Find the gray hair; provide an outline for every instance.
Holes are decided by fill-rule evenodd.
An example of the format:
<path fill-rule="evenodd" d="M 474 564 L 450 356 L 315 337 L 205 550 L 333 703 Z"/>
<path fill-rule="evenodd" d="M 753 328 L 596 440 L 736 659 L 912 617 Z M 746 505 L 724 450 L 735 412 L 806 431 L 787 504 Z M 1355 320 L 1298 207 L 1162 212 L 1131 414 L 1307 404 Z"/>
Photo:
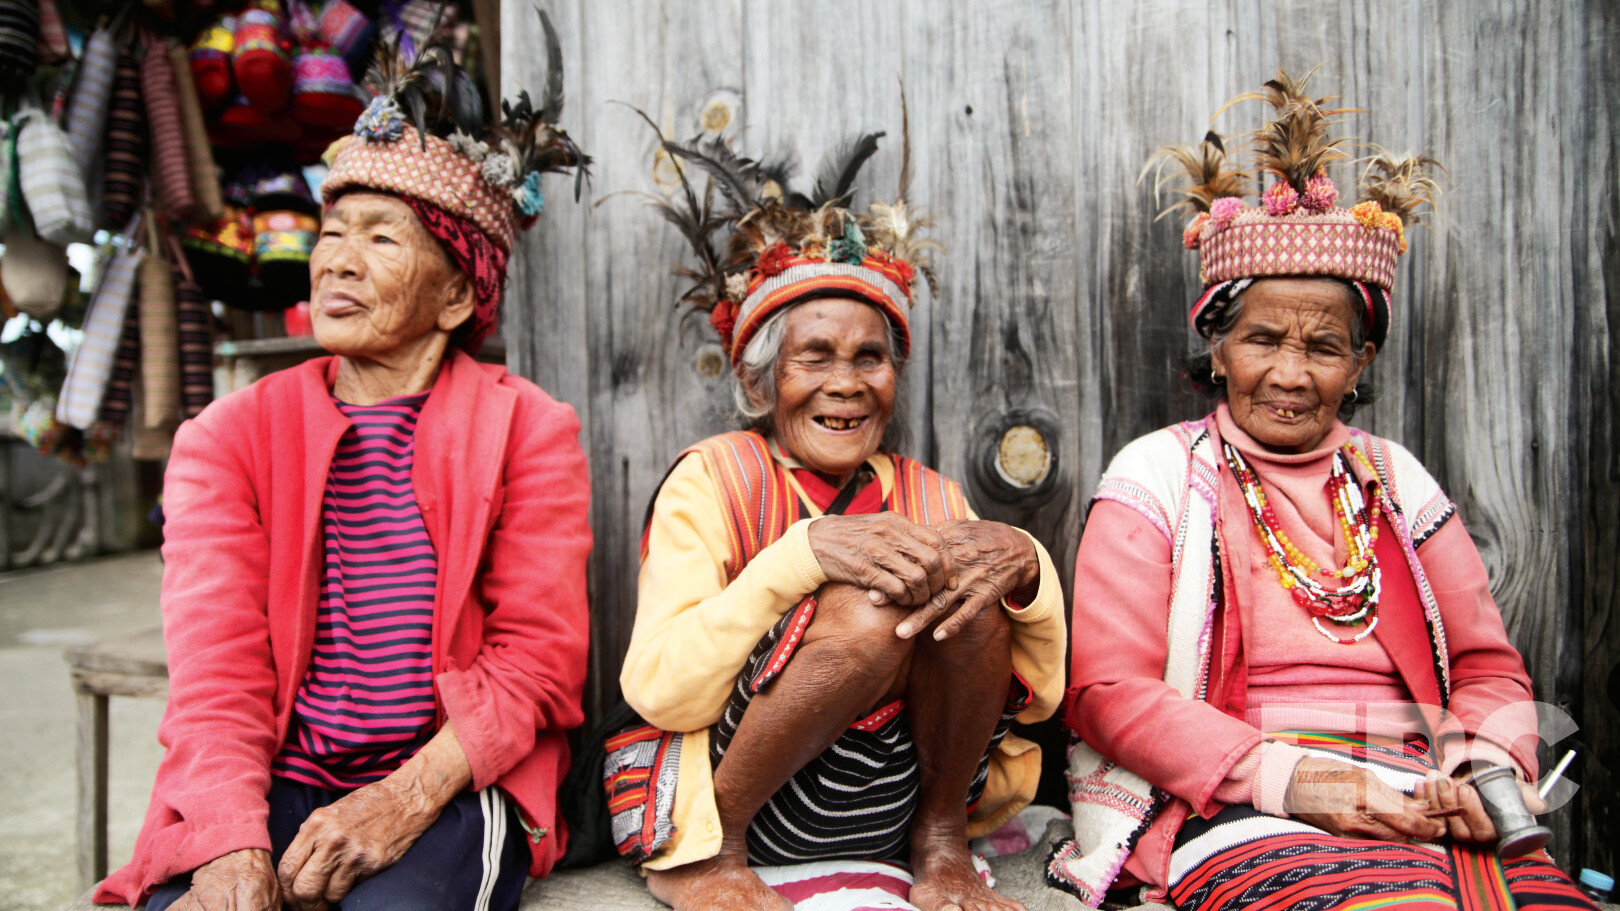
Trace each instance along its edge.
<path fill-rule="evenodd" d="M 736 369 L 731 375 L 731 388 L 738 421 L 747 428 L 769 435 L 774 431 L 772 420 L 778 401 L 776 370 L 785 336 L 786 315 L 804 300 L 779 310 L 766 319 L 745 347 Z M 883 443 L 886 448 L 897 451 L 907 444 L 905 397 L 902 383 L 897 388 L 894 410 L 884 432 Z M 903 372 L 905 364 L 899 330 L 891 321 L 885 319 L 890 356 L 898 379 Z"/>
<path fill-rule="evenodd" d="M 1240 292 L 1226 303 L 1216 316 L 1210 330 L 1209 349 L 1211 354 L 1220 350 L 1227 337 L 1240 318 L 1244 305 L 1244 293 Z M 1359 304 L 1359 297 L 1354 289 L 1341 280 L 1341 284 L 1349 297 L 1351 314 L 1350 328 L 1350 343 L 1353 351 L 1360 352 L 1367 341 L 1370 330 L 1365 311 Z"/>
<path fill-rule="evenodd" d="M 1243 310 L 1244 293 L 1240 292 L 1228 301 L 1215 316 L 1210 327 L 1209 344 L 1202 353 L 1193 355 L 1186 362 L 1186 378 L 1190 386 L 1199 393 L 1225 396 L 1225 381 L 1215 383 L 1212 371 L 1214 354 L 1219 351 L 1239 319 Z M 1350 339 L 1352 349 L 1358 353 L 1362 350 L 1370 333 L 1367 315 L 1362 307 L 1358 306 L 1359 295 L 1346 281 L 1338 280 L 1345 288 L 1351 303 Z M 1377 398 L 1377 390 L 1365 374 L 1355 389 L 1355 397 L 1346 397 L 1339 408 L 1339 417 L 1348 420 L 1359 406 L 1370 404 Z"/>

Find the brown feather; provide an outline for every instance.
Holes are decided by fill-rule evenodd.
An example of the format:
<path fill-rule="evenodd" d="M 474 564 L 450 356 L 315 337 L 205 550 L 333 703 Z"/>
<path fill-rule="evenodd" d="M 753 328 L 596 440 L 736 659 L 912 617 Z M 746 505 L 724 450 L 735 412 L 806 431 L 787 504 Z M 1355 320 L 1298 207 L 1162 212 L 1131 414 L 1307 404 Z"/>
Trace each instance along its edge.
<path fill-rule="evenodd" d="M 1274 118 L 1250 136 L 1255 152 L 1255 162 L 1260 171 L 1270 173 L 1287 182 L 1299 193 L 1306 193 L 1308 181 L 1334 162 L 1348 160 L 1350 156 L 1340 147 L 1349 140 L 1329 138 L 1330 130 L 1342 121 L 1333 119 L 1342 115 L 1363 112 L 1352 108 L 1325 108 L 1337 95 L 1314 99 L 1306 93 L 1306 86 L 1320 65 L 1297 81 L 1279 69 L 1276 77 L 1264 84 L 1262 91 L 1240 94 L 1226 103 L 1214 116 L 1219 117 L 1226 109 L 1239 102 L 1256 100 L 1265 102 L 1273 108 Z"/>
<path fill-rule="evenodd" d="M 1396 213 L 1405 224 L 1420 224 L 1424 220 L 1415 210 L 1426 203 L 1433 207 L 1434 198 L 1441 192 L 1437 183 L 1429 174 L 1429 168 L 1437 168 L 1449 177 L 1449 173 L 1442 164 L 1428 155 L 1396 154 L 1377 146 L 1373 146 L 1360 180 L 1361 199 L 1377 202 L 1382 210 Z"/>
<path fill-rule="evenodd" d="M 1151 170 L 1155 175 L 1154 192 L 1156 204 L 1165 185 L 1178 178 L 1185 179 L 1185 185 L 1174 191 L 1178 199 L 1160 211 L 1157 219 L 1178 211 L 1193 215 L 1208 211 L 1215 200 L 1223 197 L 1244 195 L 1251 175 L 1236 167 L 1228 166 L 1224 142 L 1217 133 L 1210 131 L 1198 146 L 1182 145 L 1165 146 L 1155 151 L 1144 166 L 1138 177 L 1139 184 Z M 1180 166 L 1179 170 L 1166 167 L 1173 163 Z"/>

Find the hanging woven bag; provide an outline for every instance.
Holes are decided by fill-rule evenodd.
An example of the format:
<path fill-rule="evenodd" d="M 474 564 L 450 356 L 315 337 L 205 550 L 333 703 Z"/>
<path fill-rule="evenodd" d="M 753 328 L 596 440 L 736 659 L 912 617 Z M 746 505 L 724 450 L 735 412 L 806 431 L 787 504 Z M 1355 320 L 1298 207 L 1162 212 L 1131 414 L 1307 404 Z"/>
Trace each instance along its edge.
<path fill-rule="evenodd" d="M 199 287 L 177 267 L 173 275 L 176 294 L 183 416 L 189 418 L 197 416 L 213 400 L 213 361 L 212 314 L 209 300 Z"/>
<path fill-rule="evenodd" d="M 81 173 L 87 182 L 91 177 L 96 163 L 99 158 L 117 71 L 120 48 L 110 29 L 104 26 L 95 30 L 86 43 L 77 72 L 65 121 L 65 129 Z"/>
<path fill-rule="evenodd" d="M 22 194 L 39 238 L 61 245 L 91 240 L 95 226 L 88 202 L 83 176 L 65 134 L 44 112 L 33 108 L 18 117 L 21 122 L 17 139 L 16 165 Z"/>
<path fill-rule="evenodd" d="M 4 271 L 0 275 L 7 295 L 17 310 L 42 322 L 50 321 L 60 310 L 66 293 L 69 274 L 66 252 L 62 247 L 39 239 L 24 231 L 14 230 L 7 236 L 4 258 Z"/>
<path fill-rule="evenodd" d="M 113 369 L 138 269 L 145 256 L 139 246 L 129 245 L 114 254 L 92 299 L 80 345 L 73 354 L 57 405 L 56 418 L 65 424 L 87 430 L 95 421 Z"/>
<path fill-rule="evenodd" d="M 169 263 L 155 251 L 149 251 L 141 265 L 138 296 L 141 358 L 141 381 L 144 394 L 144 427 L 155 428 L 178 423 L 180 415 L 180 390 L 179 347 L 175 292 Z"/>
<path fill-rule="evenodd" d="M 171 219 L 191 222 L 198 208 L 192 186 L 190 165 L 175 77 L 166 45 L 160 41 L 148 39 L 142 62 L 142 93 L 146 108 L 154 163 L 157 171 L 164 211 Z"/>
<path fill-rule="evenodd" d="M 140 344 L 138 307 L 127 307 L 124 326 L 115 352 L 114 361 L 99 409 L 97 422 L 120 431 L 127 426 L 132 405 L 134 379 L 139 368 L 139 354 Z"/>
<path fill-rule="evenodd" d="M 206 123 L 195 87 L 187 50 L 178 44 L 170 43 L 168 49 L 175 78 L 193 191 L 197 205 L 197 215 L 206 219 L 219 218 L 223 213 L 223 200 L 220 190 L 219 177 L 208 137 Z"/>
<path fill-rule="evenodd" d="M 140 88 L 140 73 L 133 50 L 126 47 L 120 55 L 108 124 L 102 200 L 103 225 L 112 227 L 126 224 L 144 199 L 148 154 L 147 126 Z"/>
<path fill-rule="evenodd" d="M 0 80 L 9 85 L 19 84 L 23 80 L 32 77 L 39 64 L 40 9 L 37 0 L 0 0 Z"/>

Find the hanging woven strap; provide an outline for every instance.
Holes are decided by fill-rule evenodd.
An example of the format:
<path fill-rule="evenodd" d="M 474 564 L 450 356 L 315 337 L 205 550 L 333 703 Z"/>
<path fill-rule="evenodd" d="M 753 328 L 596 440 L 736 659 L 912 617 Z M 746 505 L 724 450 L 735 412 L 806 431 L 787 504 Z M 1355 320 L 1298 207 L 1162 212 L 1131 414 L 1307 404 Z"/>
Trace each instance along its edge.
<path fill-rule="evenodd" d="M 141 369 L 144 410 L 144 427 L 151 429 L 176 424 L 180 417 L 180 383 L 179 350 L 175 292 L 169 264 L 163 257 L 154 219 L 149 222 L 149 252 L 140 269 L 139 316 L 141 339 Z"/>
<path fill-rule="evenodd" d="M 86 430 L 95 422 L 113 368 L 137 272 L 144 255 L 138 246 L 132 246 L 115 253 L 93 297 L 84 325 L 82 342 L 73 355 L 57 406 L 57 419 L 63 423 Z"/>

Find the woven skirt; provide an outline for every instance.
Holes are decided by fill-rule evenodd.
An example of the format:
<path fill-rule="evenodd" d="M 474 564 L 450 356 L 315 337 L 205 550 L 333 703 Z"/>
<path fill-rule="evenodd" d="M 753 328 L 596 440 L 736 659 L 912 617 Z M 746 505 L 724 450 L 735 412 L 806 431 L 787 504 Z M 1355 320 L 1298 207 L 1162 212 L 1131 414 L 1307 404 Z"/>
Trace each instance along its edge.
<path fill-rule="evenodd" d="M 757 813 L 746 835 L 750 864 L 776 866 L 835 859 L 889 860 L 906 858 L 910 825 L 920 794 L 921 772 L 904 700 L 895 700 L 854 721 L 831 746 L 798 771 Z M 759 641 L 739 676 L 722 717 L 711 730 L 709 757 L 682 756 L 683 736 L 640 724 L 607 738 L 603 779 L 607 793 L 613 840 L 620 853 L 638 864 L 652 856 L 669 840 L 679 763 L 706 760 L 718 767 L 752 698 L 771 684 L 789 663 L 814 615 L 816 600 L 812 595 L 787 614 Z M 1007 700 L 968 791 L 969 813 L 983 794 L 990 757 L 1033 696 L 1030 688 L 1014 673 Z"/>
<path fill-rule="evenodd" d="M 802 768 L 758 811 L 746 835 L 751 865 L 782 865 L 837 858 L 904 859 L 909 851 L 908 833 L 919 795 L 921 773 L 904 700 L 895 700 L 854 721 L 830 747 Z M 814 615 L 816 600 L 811 596 L 787 614 L 759 641 L 737 680 L 727 707 L 710 738 L 710 761 L 718 767 L 753 696 L 768 687 L 790 661 Z M 983 795 L 990 756 L 1010 730 L 1014 719 L 1030 702 L 1031 691 L 1014 674 L 1007 700 L 986 751 L 980 758 L 968 795 L 969 811 Z"/>
<path fill-rule="evenodd" d="M 1500 911 L 1595 907 L 1543 851 L 1503 863 L 1491 849 L 1461 844 L 1404 844 L 1333 836 L 1298 820 L 1268 816 L 1248 807 L 1228 807 L 1211 819 L 1192 817 L 1181 828 L 1171 859 L 1170 896 L 1181 911 L 1238 911 L 1242 909 L 1309 909 L 1313 911 L 1354 911 L 1386 907 L 1426 911 Z M 1400 742 L 1288 731 L 1276 739 L 1295 742 L 1312 753 L 1367 768 L 1390 786 L 1410 795 L 1434 767 L 1426 741 Z"/>

